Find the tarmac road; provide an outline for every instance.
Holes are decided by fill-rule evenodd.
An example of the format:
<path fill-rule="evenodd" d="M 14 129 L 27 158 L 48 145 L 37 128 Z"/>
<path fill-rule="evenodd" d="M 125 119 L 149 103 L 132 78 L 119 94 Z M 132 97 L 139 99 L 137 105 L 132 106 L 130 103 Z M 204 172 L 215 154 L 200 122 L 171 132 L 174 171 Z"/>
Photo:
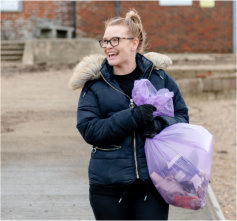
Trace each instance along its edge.
<path fill-rule="evenodd" d="M 47 219 L 48 220 L 89 220 L 94 219 L 88 200 L 88 185 L 87 170 L 90 153 L 90 146 L 85 143 L 74 127 L 75 123 L 75 117 L 69 116 L 56 120 L 45 120 L 23 123 L 16 126 L 14 131 L 10 133 L 4 133 L 2 137 L 2 219 L 39 220 Z M 171 207 L 169 219 L 174 220 L 213 220 L 217 219 L 212 206 L 207 197 L 207 205 L 202 209 L 198 211 L 194 211 L 180 208 Z"/>
<path fill-rule="evenodd" d="M 76 109 L 79 92 L 72 93 L 67 87 L 67 81 L 71 71 L 69 70 L 64 72 L 58 71 L 47 73 L 32 73 L 22 74 L 2 78 L 2 108 L 1 167 L 1 194 L 1 219 L 36 220 L 87 220 L 94 219 L 89 203 L 88 196 L 88 183 L 87 170 L 91 148 L 84 142 L 75 128 L 76 120 Z M 198 211 L 193 211 L 185 209 L 171 207 L 170 212 L 170 219 L 183 220 L 217 220 L 212 205 L 207 197 L 207 205 L 202 209 Z"/>

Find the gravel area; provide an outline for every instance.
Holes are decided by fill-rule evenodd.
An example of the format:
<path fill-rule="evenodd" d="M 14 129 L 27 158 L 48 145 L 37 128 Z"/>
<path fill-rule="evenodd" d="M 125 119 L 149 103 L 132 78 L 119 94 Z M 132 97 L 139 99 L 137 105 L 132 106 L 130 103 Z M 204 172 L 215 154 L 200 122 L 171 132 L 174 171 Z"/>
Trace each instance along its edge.
<path fill-rule="evenodd" d="M 76 107 L 79 93 L 70 91 L 67 87 L 67 82 L 72 72 L 70 69 L 60 70 L 43 70 L 39 72 L 30 73 L 30 71 L 26 72 L 20 72 L 6 69 L 2 71 L 2 135 L 13 132 L 16 125 L 32 121 L 41 120 L 45 118 L 50 118 L 51 110 L 57 110 L 54 114 L 58 115 L 58 121 L 66 115 L 72 115 Z M 190 118 L 190 123 L 202 125 L 212 133 L 214 137 L 213 157 L 211 175 L 211 184 L 217 199 L 221 207 L 225 217 L 230 220 L 236 220 L 236 130 L 236 99 L 206 100 L 198 98 L 185 98 L 186 102 L 189 108 Z"/>
<path fill-rule="evenodd" d="M 236 100 L 232 99 L 220 100 L 210 100 L 190 99 L 186 99 L 186 101 L 190 111 L 190 123 L 202 125 L 212 133 L 214 137 L 213 152 L 212 166 L 211 173 L 211 185 L 225 217 L 227 219 L 232 220 L 236 220 L 236 151 Z"/>

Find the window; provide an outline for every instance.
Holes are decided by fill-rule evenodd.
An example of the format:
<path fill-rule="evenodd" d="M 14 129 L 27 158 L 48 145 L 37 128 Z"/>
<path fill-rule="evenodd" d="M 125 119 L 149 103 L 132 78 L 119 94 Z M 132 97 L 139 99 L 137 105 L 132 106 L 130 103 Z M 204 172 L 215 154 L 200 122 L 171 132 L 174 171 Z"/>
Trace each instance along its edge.
<path fill-rule="evenodd" d="M 211 8 L 215 7 L 215 1 L 213 0 L 202 0 L 198 1 L 200 2 L 200 7 L 207 8 Z"/>
<path fill-rule="evenodd" d="M 22 8 L 22 0 L 0 0 L 1 2 L 0 7 L 0 11 L 5 12 L 21 12 Z"/>
<path fill-rule="evenodd" d="M 56 37 L 59 38 L 67 38 L 67 34 L 69 33 L 65 30 L 57 30 L 56 33 Z"/>
<path fill-rule="evenodd" d="M 53 32 L 49 29 L 41 29 L 40 32 L 40 37 L 43 38 L 50 38 L 52 34 L 50 33 Z"/>
<path fill-rule="evenodd" d="M 192 6 L 192 0 L 159 0 L 160 7 L 161 6 Z"/>

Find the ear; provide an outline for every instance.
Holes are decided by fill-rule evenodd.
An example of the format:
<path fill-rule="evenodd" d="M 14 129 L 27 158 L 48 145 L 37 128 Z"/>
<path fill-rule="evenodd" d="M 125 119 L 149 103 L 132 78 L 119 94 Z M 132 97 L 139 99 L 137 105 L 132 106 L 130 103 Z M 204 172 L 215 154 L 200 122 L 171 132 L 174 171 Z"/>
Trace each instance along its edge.
<path fill-rule="evenodd" d="M 138 47 L 139 43 L 139 39 L 137 38 L 138 37 L 134 38 L 132 42 L 133 42 L 133 44 L 132 51 L 136 51 Z"/>

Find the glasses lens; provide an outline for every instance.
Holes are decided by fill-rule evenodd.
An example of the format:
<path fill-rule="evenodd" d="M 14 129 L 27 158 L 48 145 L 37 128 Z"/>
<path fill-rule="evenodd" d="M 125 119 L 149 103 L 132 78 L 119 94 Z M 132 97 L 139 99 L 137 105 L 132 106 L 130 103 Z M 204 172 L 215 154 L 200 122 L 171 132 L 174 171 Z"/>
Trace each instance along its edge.
<path fill-rule="evenodd" d="M 110 40 L 112 46 L 117 46 L 119 43 L 119 38 L 117 37 L 115 37 Z"/>
<path fill-rule="evenodd" d="M 99 43 L 102 48 L 105 47 L 105 44 L 103 40 L 99 40 Z"/>
<path fill-rule="evenodd" d="M 109 40 L 102 40 L 104 39 L 100 40 L 99 39 L 99 43 L 102 48 L 106 48 L 109 42 L 111 45 L 112 46 L 114 46 L 112 47 L 119 45 L 119 37 L 115 37 Z"/>

